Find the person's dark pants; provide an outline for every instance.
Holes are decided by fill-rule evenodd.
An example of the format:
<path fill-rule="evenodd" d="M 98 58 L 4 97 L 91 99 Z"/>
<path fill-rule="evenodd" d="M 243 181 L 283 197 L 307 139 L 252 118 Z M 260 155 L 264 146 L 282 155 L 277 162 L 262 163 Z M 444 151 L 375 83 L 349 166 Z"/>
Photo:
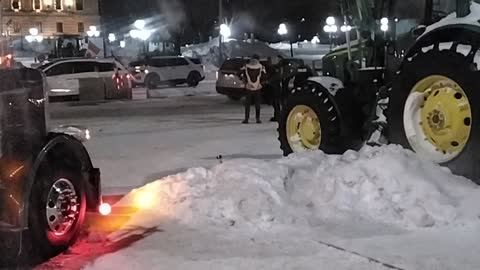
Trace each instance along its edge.
<path fill-rule="evenodd" d="M 245 120 L 248 120 L 250 116 L 250 107 L 253 101 L 252 99 L 254 99 L 255 103 L 256 115 L 256 120 L 260 120 L 261 101 L 262 95 L 261 90 L 253 91 L 250 90 L 246 90 L 245 110 Z"/>
<path fill-rule="evenodd" d="M 271 85 L 271 88 L 272 104 L 274 111 L 274 113 L 273 118 L 277 121 L 279 120 L 280 116 L 281 109 L 283 104 L 281 103 L 283 102 L 282 95 L 282 91 L 281 84 L 278 82 L 276 82 Z"/>

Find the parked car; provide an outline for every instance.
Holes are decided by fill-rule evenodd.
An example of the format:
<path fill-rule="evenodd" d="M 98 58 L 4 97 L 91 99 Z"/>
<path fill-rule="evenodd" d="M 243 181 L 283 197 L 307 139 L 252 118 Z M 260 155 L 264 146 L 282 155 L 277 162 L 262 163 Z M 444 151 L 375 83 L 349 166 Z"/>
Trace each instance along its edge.
<path fill-rule="evenodd" d="M 123 65 L 114 59 L 97 59 L 75 58 L 65 58 L 52 61 L 39 67 L 45 74 L 47 78 L 48 92 L 49 98 L 66 99 L 78 99 L 80 92 L 80 86 L 79 79 L 101 79 L 97 81 L 100 85 L 96 89 L 103 89 L 105 94 L 111 88 L 125 87 L 131 88 L 134 79 Z"/>
<path fill-rule="evenodd" d="M 197 86 L 201 81 L 205 79 L 205 72 L 204 67 L 199 59 L 176 56 L 160 56 L 158 57 L 154 57 L 130 63 L 129 70 L 134 77 L 136 82 L 144 84 L 148 89 L 153 89 L 162 84 L 165 83 L 173 86 L 186 83 L 191 87 Z"/>
<path fill-rule="evenodd" d="M 250 58 L 230 58 L 225 61 L 217 73 L 216 91 L 220 94 L 225 95 L 232 100 L 240 100 L 245 94 L 245 82 L 243 76 L 242 68 Z M 311 68 L 304 64 L 304 62 L 300 59 L 295 59 L 282 59 L 279 64 L 283 66 L 283 74 L 280 76 L 289 80 L 291 89 L 297 81 L 303 80 L 313 75 Z M 262 95 L 264 102 L 269 103 L 272 99 L 271 94 L 272 94 L 268 85 L 272 75 L 271 71 L 272 67 L 267 60 L 261 60 L 262 65 L 266 66 L 267 72 L 267 77 L 265 78 L 264 87 Z M 296 78 L 293 81 L 292 78 Z"/>

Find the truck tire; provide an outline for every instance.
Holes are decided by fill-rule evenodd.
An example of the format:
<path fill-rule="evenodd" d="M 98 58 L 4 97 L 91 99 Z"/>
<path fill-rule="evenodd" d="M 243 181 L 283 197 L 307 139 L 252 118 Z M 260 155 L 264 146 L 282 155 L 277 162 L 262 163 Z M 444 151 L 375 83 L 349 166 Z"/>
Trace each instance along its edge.
<path fill-rule="evenodd" d="M 190 87 L 194 87 L 198 86 L 201 80 L 201 76 L 199 72 L 195 71 L 192 72 L 191 71 L 187 78 L 187 85 Z"/>
<path fill-rule="evenodd" d="M 434 48 L 426 53 L 420 52 L 410 59 L 406 60 L 398 76 L 394 81 L 390 95 L 390 102 L 388 114 L 388 137 L 391 143 L 399 144 L 414 151 L 421 157 L 449 167 L 453 173 L 467 177 L 480 184 L 480 153 L 480 109 L 479 105 L 480 95 L 478 88 L 480 84 L 479 72 L 473 63 L 473 59 L 453 50 L 440 50 Z"/>
<path fill-rule="evenodd" d="M 285 156 L 295 152 L 303 152 L 308 151 L 321 150 L 329 154 L 341 154 L 347 149 L 343 143 L 341 132 L 341 120 L 340 113 L 331 96 L 321 85 L 309 82 L 304 86 L 302 90 L 294 90 L 287 100 L 285 106 L 280 115 L 278 131 L 281 148 Z"/>
<path fill-rule="evenodd" d="M 145 79 L 145 84 L 148 90 L 149 89 L 156 89 L 161 82 L 161 79 L 159 75 L 155 73 L 152 73 L 148 75 L 147 76 Z"/>
<path fill-rule="evenodd" d="M 29 235 L 31 240 L 32 252 L 43 258 L 49 258 L 58 254 L 65 250 L 75 242 L 78 237 L 85 218 L 86 208 L 86 193 L 82 177 L 80 173 L 63 166 L 57 167 L 52 170 L 43 170 L 41 175 L 37 178 L 32 189 L 29 205 Z"/>

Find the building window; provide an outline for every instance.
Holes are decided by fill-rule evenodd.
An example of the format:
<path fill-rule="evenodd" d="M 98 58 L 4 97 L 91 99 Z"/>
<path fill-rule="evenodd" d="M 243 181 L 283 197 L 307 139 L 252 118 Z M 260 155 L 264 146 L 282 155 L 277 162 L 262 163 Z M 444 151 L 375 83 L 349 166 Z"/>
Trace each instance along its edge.
<path fill-rule="evenodd" d="M 76 0 L 76 10 L 81 11 L 84 9 L 84 0 Z"/>
<path fill-rule="evenodd" d="M 36 11 L 40 11 L 42 8 L 41 0 L 33 0 L 33 9 Z"/>
<path fill-rule="evenodd" d="M 21 1 L 19 0 L 12 0 L 11 3 L 11 5 L 12 9 L 17 11 L 21 9 Z"/>
<path fill-rule="evenodd" d="M 57 31 L 57 33 L 63 33 L 63 23 L 59 22 L 58 21 L 56 25 Z"/>
<path fill-rule="evenodd" d="M 13 32 L 16 33 L 20 33 L 22 28 L 20 23 L 15 21 L 14 23 L 13 21 Z"/>
<path fill-rule="evenodd" d="M 84 27 L 84 23 L 83 22 L 79 22 L 78 25 L 78 32 L 80 33 L 84 33 L 85 29 Z"/>
<path fill-rule="evenodd" d="M 35 25 L 35 26 L 38 30 L 39 33 L 43 33 L 43 27 L 42 22 L 37 22 Z"/>
<path fill-rule="evenodd" d="M 62 0 L 54 0 L 55 2 L 54 1 L 55 5 L 55 9 L 57 10 L 61 10 L 63 9 L 62 4 Z"/>

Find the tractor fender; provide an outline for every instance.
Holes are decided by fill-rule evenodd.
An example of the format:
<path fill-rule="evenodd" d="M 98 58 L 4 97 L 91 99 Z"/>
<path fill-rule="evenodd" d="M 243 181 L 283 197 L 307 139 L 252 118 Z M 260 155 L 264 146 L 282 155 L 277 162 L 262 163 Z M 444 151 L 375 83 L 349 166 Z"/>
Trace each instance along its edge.
<path fill-rule="evenodd" d="M 335 96 L 339 90 L 344 88 L 344 85 L 342 81 L 337 78 L 328 76 L 320 76 L 316 77 L 312 77 L 308 78 L 309 81 L 317 83 L 321 85 L 333 96 Z"/>
<path fill-rule="evenodd" d="M 45 162 L 51 162 L 53 161 L 48 159 L 53 156 L 62 155 L 62 161 L 67 160 L 75 164 L 76 168 L 80 170 L 86 183 L 87 209 L 95 209 L 101 201 L 100 194 L 100 179 L 99 170 L 94 168 L 87 150 L 81 142 L 72 136 L 65 134 L 55 133 L 51 133 L 47 136 L 48 141 L 44 147 L 39 153 L 33 163 L 32 167 L 24 185 L 22 192 L 24 200 L 22 210 L 20 214 L 20 224 L 22 228 L 26 228 L 28 224 L 28 218 L 29 200 L 34 182 L 37 181 L 37 177 L 40 172 L 42 164 Z"/>
<path fill-rule="evenodd" d="M 404 62 L 409 61 L 419 53 L 425 53 L 430 50 L 434 49 L 439 50 L 443 50 L 448 49 L 456 51 L 460 53 L 465 53 L 464 49 L 460 45 L 472 46 L 470 53 L 472 55 L 465 55 L 473 58 L 476 52 L 480 47 L 480 26 L 469 24 L 449 24 L 430 31 L 421 36 L 409 50 L 404 59 Z"/>

